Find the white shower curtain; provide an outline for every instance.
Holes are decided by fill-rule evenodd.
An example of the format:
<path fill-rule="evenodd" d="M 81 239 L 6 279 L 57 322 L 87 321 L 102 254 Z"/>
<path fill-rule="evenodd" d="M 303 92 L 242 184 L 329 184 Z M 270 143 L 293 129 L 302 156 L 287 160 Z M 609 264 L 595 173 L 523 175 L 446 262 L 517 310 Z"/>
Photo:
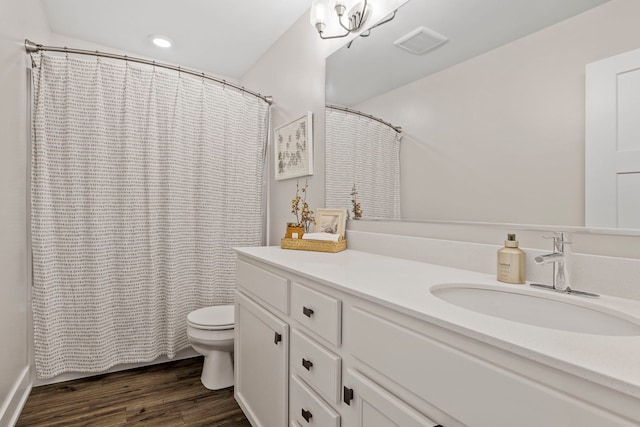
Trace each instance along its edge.
<path fill-rule="evenodd" d="M 71 58 L 43 54 L 36 56 L 32 153 L 31 218 L 34 275 L 33 298 L 36 368 L 39 378 L 49 378 L 68 371 L 98 372 L 117 364 L 150 361 L 164 353 L 170 357 L 187 346 L 186 315 L 197 307 L 233 303 L 235 268 L 232 246 L 253 246 L 263 244 L 264 157 L 268 122 L 268 105 L 261 99 L 197 78 L 134 64 Z"/>
<path fill-rule="evenodd" d="M 374 218 L 397 219 L 401 218 L 400 199 L 400 145 L 401 135 L 389 126 L 364 116 L 327 107 L 325 111 L 326 121 L 326 207 L 331 208 L 343 208 L 352 209 L 351 194 L 354 183 L 358 192 L 357 197 L 363 211 L 363 218 Z"/>

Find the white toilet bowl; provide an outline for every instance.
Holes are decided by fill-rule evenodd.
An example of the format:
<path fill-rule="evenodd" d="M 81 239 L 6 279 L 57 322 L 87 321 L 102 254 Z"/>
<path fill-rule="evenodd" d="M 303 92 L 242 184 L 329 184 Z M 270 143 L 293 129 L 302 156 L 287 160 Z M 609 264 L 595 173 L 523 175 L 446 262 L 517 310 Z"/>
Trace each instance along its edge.
<path fill-rule="evenodd" d="M 234 382 L 233 365 L 234 331 L 234 305 L 224 305 L 201 308 L 190 313 L 187 317 L 187 335 L 193 348 L 205 357 L 201 377 L 202 384 L 208 389 L 215 390 L 232 386 Z"/>

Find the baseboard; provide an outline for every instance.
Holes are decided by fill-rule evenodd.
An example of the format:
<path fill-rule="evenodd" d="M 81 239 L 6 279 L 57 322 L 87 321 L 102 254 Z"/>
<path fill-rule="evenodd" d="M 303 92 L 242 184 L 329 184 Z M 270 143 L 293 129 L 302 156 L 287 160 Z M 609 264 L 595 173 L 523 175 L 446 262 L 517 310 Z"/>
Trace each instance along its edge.
<path fill-rule="evenodd" d="M 142 363 L 130 363 L 117 365 L 105 371 L 99 372 L 84 373 L 80 372 L 73 372 L 65 373 L 49 379 L 35 379 L 33 385 L 35 387 L 58 383 L 77 379 L 86 378 L 107 373 L 117 372 L 147 366 L 190 358 L 201 356 L 193 348 L 189 347 L 178 352 L 174 358 L 170 359 L 165 355 L 159 357 L 150 362 Z M 0 427 L 4 427 L 1 424 Z"/>
<path fill-rule="evenodd" d="M 0 427 L 13 427 L 16 423 L 32 389 L 31 374 L 30 367 L 28 366 L 24 368 L 20 377 L 15 383 L 13 388 L 0 408 Z"/>

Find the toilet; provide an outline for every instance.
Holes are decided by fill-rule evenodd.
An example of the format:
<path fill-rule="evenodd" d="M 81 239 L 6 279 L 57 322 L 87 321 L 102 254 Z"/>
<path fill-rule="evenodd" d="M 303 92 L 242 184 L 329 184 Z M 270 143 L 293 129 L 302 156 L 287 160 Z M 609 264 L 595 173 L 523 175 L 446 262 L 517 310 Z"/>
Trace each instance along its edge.
<path fill-rule="evenodd" d="M 201 308 L 191 312 L 187 317 L 187 332 L 188 338 L 194 350 L 204 356 L 204 362 L 201 377 L 201 382 L 207 389 L 216 390 L 232 386 L 234 383 L 233 362 L 234 336 L 234 305 L 222 305 Z"/>

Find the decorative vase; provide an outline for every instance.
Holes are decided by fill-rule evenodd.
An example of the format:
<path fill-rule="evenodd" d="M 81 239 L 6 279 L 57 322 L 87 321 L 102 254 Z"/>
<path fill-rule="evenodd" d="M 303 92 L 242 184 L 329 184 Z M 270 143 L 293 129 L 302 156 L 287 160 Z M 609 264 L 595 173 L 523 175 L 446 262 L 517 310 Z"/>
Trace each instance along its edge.
<path fill-rule="evenodd" d="M 304 228 L 302 225 L 295 223 L 287 223 L 287 225 L 285 237 L 288 238 L 296 238 L 301 239 L 304 233 Z"/>

